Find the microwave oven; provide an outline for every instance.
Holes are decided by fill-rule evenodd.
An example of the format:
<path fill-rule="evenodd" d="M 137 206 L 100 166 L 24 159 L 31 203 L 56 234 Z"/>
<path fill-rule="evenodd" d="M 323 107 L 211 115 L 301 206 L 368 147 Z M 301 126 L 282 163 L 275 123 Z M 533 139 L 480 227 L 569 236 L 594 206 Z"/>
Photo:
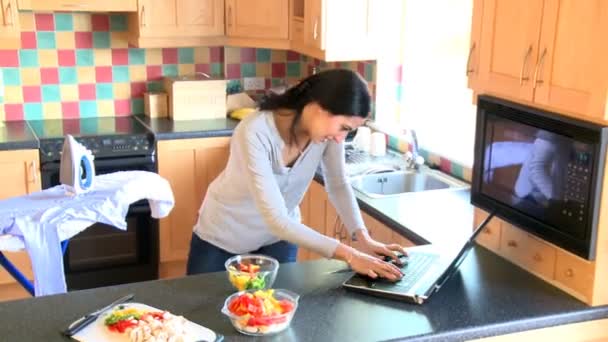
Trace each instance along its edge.
<path fill-rule="evenodd" d="M 472 204 L 496 215 L 509 222 L 543 239 L 589 260 L 594 260 L 600 201 L 603 185 L 608 135 L 608 127 L 485 95 L 480 95 L 478 99 L 471 197 Z"/>

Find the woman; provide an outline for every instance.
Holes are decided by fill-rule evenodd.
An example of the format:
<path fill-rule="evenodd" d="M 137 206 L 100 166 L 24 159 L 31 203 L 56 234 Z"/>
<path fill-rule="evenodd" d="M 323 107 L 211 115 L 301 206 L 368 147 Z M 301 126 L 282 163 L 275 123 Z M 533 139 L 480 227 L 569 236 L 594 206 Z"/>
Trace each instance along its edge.
<path fill-rule="evenodd" d="M 389 256 L 399 263 L 394 251 L 403 251 L 400 245 L 386 245 L 371 239 L 365 227 L 356 200 L 346 178 L 343 141 L 347 133 L 362 125 L 370 112 L 370 97 L 365 82 L 355 73 L 348 70 L 336 69 L 316 74 L 304 80 L 281 95 L 270 96 L 261 104 L 259 112 L 250 115 L 237 126 L 232 137 L 229 159 L 226 168 L 210 185 L 199 212 L 199 218 L 192 237 L 187 273 L 192 274 L 224 270 L 224 261 L 235 254 L 259 253 L 271 256 L 282 262 L 296 261 L 297 246 L 305 247 L 327 257 L 346 261 L 354 271 L 374 278 L 379 276 L 393 280 L 401 278 L 402 274 L 396 265 L 381 260 L 380 256 Z M 329 198 L 352 237 L 360 241 L 360 251 L 324 235 L 300 223 L 299 205 L 319 166 L 322 167 L 325 185 Z"/>

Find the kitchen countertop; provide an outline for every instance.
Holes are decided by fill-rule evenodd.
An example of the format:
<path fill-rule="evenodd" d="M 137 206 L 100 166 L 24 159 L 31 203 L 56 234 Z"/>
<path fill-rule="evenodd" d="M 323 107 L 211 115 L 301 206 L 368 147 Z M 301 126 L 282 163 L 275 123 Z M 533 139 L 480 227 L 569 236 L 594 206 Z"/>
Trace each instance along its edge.
<path fill-rule="evenodd" d="M 0 129 L 0 150 L 38 149 L 39 147 L 39 143 L 37 138 L 25 121 L 6 121 Z"/>
<path fill-rule="evenodd" d="M 351 273 L 331 273 L 345 267 L 344 263 L 333 260 L 323 260 L 281 265 L 274 287 L 288 289 L 302 295 L 291 328 L 271 338 L 259 340 L 284 341 L 374 341 L 395 339 L 413 341 L 459 341 L 569 323 L 599 319 L 608 317 L 608 306 L 589 307 L 481 247 L 476 247 L 463 263 L 459 271 L 423 306 L 351 292 L 340 286 Z M 16 341 L 68 341 L 58 332 L 73 320 L 128 293 L 134 293 L 137 301 L 184 316 L 225 336 L 225 341 L 250 341 L 255 339 L 237 333 L 220 310 L 226 297 L 233 292 L 224 271 L 169 280 L 160 280 L 72 292 L 64 294 L 0 303 L 0 317 L 4 318 L 0 330 L 0 336 L 9 336 Z"/>
<path fill-rule="evenodd" d="M 149 128 L 154 134 L 157 140 L 186 139 L 196 138 L 219 137 L 231 136 L 234 129 L 239 121 L 228 118 L 221 119 L 189 120 L 175 121 L 165 118 L 151 118 L 147 116 L 139 115 L 135 117 Z"/>

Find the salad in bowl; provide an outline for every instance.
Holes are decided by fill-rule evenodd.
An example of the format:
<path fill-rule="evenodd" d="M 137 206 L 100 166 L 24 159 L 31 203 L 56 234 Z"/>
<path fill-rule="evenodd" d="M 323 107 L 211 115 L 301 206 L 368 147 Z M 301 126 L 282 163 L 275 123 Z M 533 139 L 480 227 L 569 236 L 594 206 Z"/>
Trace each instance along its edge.
<path fill-rule="evenodd" d="M 269 289 L 265 290 L 253 290 L 241 291 L 230 296 L 226 300 L 221 312 L 229 317 L 236 330 L 246 335 L 261 336 L 269 335 L 277 333 L 286 329 L 290 324 L 298 305 L 299 295 L 287 290 L 281 289 Z"/>
<path fill-rule="evenodd" d="M 225 263 L 225 267 L 228 273 L 228 278 L 230 282 L 238 291 L 266 289 L 270 288 L 273 284 L 277 274 L 279 264 L 277 260 L 267 256 L 250 254 L 248 255 L 238 255 L 228 259 Z"/>

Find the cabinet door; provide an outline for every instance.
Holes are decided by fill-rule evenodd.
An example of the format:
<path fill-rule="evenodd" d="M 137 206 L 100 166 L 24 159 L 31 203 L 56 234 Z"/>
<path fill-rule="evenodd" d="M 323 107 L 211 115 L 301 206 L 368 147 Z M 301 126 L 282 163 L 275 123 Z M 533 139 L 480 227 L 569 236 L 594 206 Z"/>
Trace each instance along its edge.
<path fill-rule="evenodd" d="M 106 12 L 115 11 L 124 12 L 137 10 L 137 0 L 91 0 L 87 1 L 77 0 L 19 0 L 19 10 L 42 11 L 77 11 L 100 12 Z"/>
<path fill-rule="evenodd" d="M 288 0 L 226 0 L 226 32 L 229 37 L 260 38 L 263 39 L 288 39 L 288 23 L 289 21 Z"/>
<path fill-rule="evenodd" d="M 0 16 L 1 21 L 0 32 L 0 45 L 4 49 L 11 49 L 20 48 L 20 38 L 19 17 L 16 0 L 0 0 L 0 5 L 2 6 Z"/>
<path fill-rule="evenodd" d="M 140 0 L 138 11 L 135 22 L 131 25 L 138 25 L 139 36 L 154 37 L 191 37 L 214 36 L 223 34 L 223 14 L 224 10 L 223 1 L 219 0 L 203 0 L 199 1 L 183 0 L 166 0 L 162 1 L 152 0 Z"/>
<path fill-rule="evenodd" d="M 158 142 L 158 171 L 160 175 L 168 180 L 174 193 L 175 205 L 170 215 L 160 220 L 161 252 L 161 262 L 186 260 L 189 250 L 189 245 L 193 227 L 197 219 L 197 214 L 209 184 L 221 171 L 224 167 L 228 157 L 229 138 L 206 138 L 204 139 L 189 139 Z"/>
<path fill-rule="evenodd" d="M 535 64 L 538 54 L 538 38 L 540 34 L 543 5 L 543 0 L 484 0 L 481 43 L 480 77 L 481 87 L 488 92 L 529 101 L 533 101 L 533 77 Z"/>
<path fill-rule="evenodd" d="M 473 0 L 473 10 L 470 42 L 469 47 L 469 53 L 466 68 L 466 73 L 468 77 L 468 87 L 477 91 L 478 92 L 482 91 L 479 85 L 479 76 L 480 54 L 480 47 L 482 27 L 484 0 Z"/>
<path fill-rule="evenodd" d="M 606 43 L 606 37 L 608 33 L 608 3 L 603 0 L 588 0 L 584 1 L 570 0 L 545 0 L 545 7 L 542 22 L 542 31 L 539 49 L 540 53 L 533 81 L 535 86 L 535 102 L 572 112 L 601 119 L 608 119 L 608 114 L 604 110 L 608 80 L 608 67 L 605 62 L 608 57 L 608 47 Z"/>
<path fill-rule="evenodd" d="M 323 0 L 306 0 L 304 10 L 305 15 L 304 20 L 304 41 L 305 45 L 322 50 L 325 48 L 324 39 L 324 31 L 325 27 L 324 22 Z"/>
<path fill-rule="evenodd" d="M 41 190 L 39 163 L 39 159 L 38 150 L 16 150 L 14 151 L 8 151 L 0 152 L 0 174 L 5 181 L 0 190 L 0 199 L 4 199 L 19 196 Z"/>

